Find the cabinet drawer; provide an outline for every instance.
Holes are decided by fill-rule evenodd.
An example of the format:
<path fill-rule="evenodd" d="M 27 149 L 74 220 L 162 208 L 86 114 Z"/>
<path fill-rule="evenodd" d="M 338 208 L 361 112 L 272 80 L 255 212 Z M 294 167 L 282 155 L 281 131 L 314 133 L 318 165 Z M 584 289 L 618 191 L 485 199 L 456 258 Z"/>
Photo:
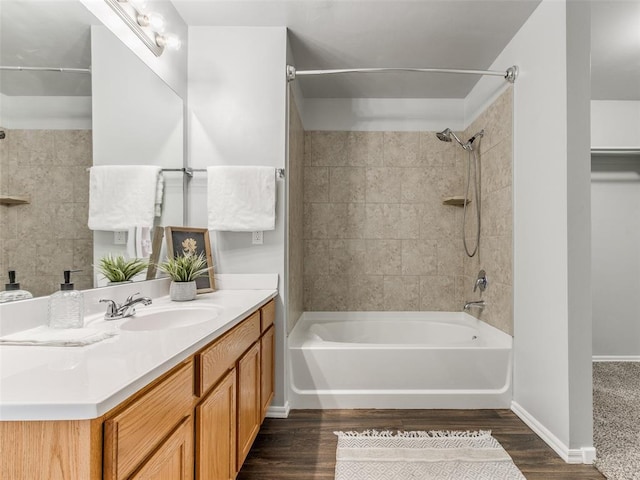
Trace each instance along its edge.
<path fill-rule="evenodd" d="M 260 311 L 253 314 L 218 340 L 196 355 L 197 376 L 196 395 L 201 396 L 214 386 L 225 373 L 234 366 L 238 359 L 260 337 Z"/>
<path fill-rule="evenodd" d="M 260 309 L 261 313 L 261 333 L 265 332 L 274 322 L 275 316 L 275 302 L 276 301 L 272 300 Z"/>
<path fill-rule="evenodd" d="M 114 480 L 127 478 L 135 469 L 184 418 L 190 415 L 193 405 L 193 361 L 179 367 L 165 379 L 153 387 L 119 413 L 104 422 L 104 480 Z"/>

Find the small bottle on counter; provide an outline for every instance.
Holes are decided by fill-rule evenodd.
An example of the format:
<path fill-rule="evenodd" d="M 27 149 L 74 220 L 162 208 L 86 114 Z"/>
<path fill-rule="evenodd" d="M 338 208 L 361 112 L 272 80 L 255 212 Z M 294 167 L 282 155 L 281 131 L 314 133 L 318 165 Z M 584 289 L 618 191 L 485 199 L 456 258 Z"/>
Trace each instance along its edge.
<path fill-rule="evenodd" d="M 82 328 L 84 325 L 84 311 L 83 294 L 79 291 L 74 289 L 74 284 L 70 282 L 71 270 L 64 270 L 64 283 L 60 284 L 60 291 L 56 292 L 49 297 L 48 312 L 48 325 L 52 328 Z"/>
<path fill-rule="evenodd" d="M 33 295 L 29 292 L 20 288 L 20 284 L 16 280 L 16 275 L 15 270 L 9 270 L 8 273 L 9 279 L 9 283 L 5 284 L 5 291 L 0 292 L 0 303 L 4 303 L 13 301 L 33 298 Z"/>

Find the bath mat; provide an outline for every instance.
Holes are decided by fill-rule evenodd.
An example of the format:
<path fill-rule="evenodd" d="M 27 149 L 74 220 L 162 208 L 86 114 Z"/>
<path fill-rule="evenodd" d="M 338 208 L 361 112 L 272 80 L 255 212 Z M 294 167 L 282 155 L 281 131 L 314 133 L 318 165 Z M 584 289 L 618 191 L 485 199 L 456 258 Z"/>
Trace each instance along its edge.
<path fill-rule="evenodd" d="M 361 433 L 353 432 L 334 432 L 338 437 L 335 480 L 406 480 L 410 479 L 431 480 L 524 480 L 525 478 L 515 465 L 508 454 L 489 431 L 468 432 L 454 431 L 420 431 L 398 432 L 369 430 Z"/>

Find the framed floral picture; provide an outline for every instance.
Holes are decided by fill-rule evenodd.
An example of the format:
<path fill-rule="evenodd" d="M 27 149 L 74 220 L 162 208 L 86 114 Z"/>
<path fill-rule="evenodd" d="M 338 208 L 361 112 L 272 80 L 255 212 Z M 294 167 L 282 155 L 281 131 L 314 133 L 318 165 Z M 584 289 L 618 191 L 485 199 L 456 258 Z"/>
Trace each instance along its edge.
<path fill-rule="evenodd" d="M 210 238 L 208 229 L 191 227 L 167 226 L 165 230 L 167 246 L 167 253 L 169 257 L 174 257 L 187 254 L 199 255 L 203 252 L 206 259 L 209 270 L 209 275 L 196 279 L 197 293 L 204 293 L 215 291 L 215 286 Z"/>

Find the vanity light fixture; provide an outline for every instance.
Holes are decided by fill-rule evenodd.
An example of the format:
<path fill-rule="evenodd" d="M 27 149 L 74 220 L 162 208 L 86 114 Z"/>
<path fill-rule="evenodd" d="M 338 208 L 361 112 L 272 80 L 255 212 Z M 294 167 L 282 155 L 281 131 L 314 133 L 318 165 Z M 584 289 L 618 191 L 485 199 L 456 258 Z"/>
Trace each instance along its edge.
<path fill-rule="evenodd" d="M 160 56 L 165 49 L 176 50 L 180 48 L 181 42 L 177 35 L 170 33 L 165 33 L 165 19 L 158 13 L 146 11 L 148 3 L 146 0 L 104 0 L 126 24 L 156 56 Z"/>

